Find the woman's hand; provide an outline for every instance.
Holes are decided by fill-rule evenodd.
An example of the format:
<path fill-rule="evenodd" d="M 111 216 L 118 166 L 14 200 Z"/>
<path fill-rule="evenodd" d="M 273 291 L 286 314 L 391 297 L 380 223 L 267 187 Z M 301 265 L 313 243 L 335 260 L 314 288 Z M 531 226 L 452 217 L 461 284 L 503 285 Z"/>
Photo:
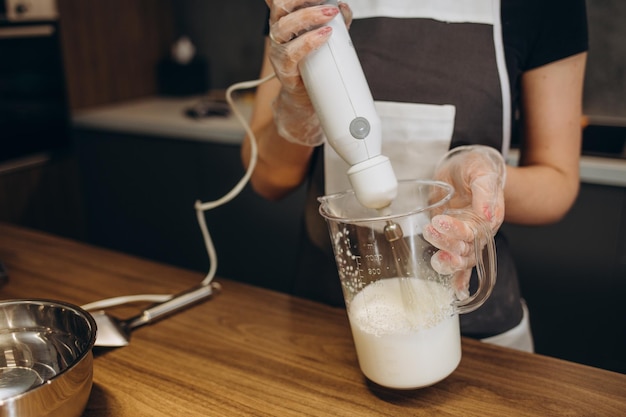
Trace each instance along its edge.
<path fill-rule="evenodd" d="M 331 35 L 332 29 L 326 26 L 340 11 L 349 26 L 352 14 L 347 4 L 339 2 L 339 6 L 328 5 L 322 0 L 276 0 L 266 2 L 270 8 L 269 34 L 270 40 L 269 58 L 281 86 L 280 92 L 273 105 L 274 120 L 279 134 L 288 141 L 309 146 L 316 146 L 323 143 L 324 138 L 320 124 L 300 75 L 299 64 L 308 54 L 322 46 Z"/>
<path fill-rule="evenodd" d="M 492 239 L 504 221 L 504 188 L 506 173 L 505 163 L 501 154 L 492 148 L 480 145 L 472 145 L 459 147 L 451 150 L 437 166 L 434 178 L 451 184 L 455 190 L 455 194 L 444 212 L 433 217 L 430 224 L 424 230 L 424 238 L 440 250 L 431 258 L 431 264 L 436 271 L 443 274 L 454 274 L 453 285 L 459 299 L 464 299 L 469 295 L 468 288 L 472 269 L 476 264 L 475 239 L 479 239 L 478 247 L 483 248 L 488 239 Z"/>

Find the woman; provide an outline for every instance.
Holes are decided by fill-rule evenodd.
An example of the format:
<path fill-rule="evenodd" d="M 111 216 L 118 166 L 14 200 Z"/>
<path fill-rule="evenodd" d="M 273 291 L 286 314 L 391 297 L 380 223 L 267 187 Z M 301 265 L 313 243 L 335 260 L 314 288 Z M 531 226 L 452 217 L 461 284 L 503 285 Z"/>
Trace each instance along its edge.
<path fill-rule="evenodd" d="M 258 139 L 258 162 L 251 181 L 254 190 L 268 199 L 280 199 L 309 178 L 309 195 L 305 216 L 306 230 L 294 293 L 340 306 L 343 301 L 326 227 L 317 211 L 316 196 L 346 189 L 345 167 L 329 146 L 319 146 L 325 139 L 299 74 L 297 63 L 326 41 L 332 32 L 324 25 L 340 13 L 344 15 L 383 123 L 383 153 L 390 158 L 399 178 L 434 178 L 447 180 L 458 190 L 466 189 L 470 200 L 468 204 L 489 221 L 495 234 L 503 221 L 528 225 L 548 224 L 564 217 L 578 194 L 581 135 L 582 91 L 587 44 L 585 0 L 453 0 L 447 1 L 385 0 L 381 1 L 353 0 L 348 4 L 326 5 L 323 1 L 277 0 L 267 2 L 270 9 L 269 30 L 261 76 L 275 72 L 277 77 L 258 88 L 251 125 Z M 491 297 L 479 310 L 461 317 L 463 335 L 532 351 L 532 339 L 515 269 L 506 241 L 500 232 L 496 236 L 498 259 L 498 280 Z M 460 279 L 460 293 L 466 292 L 471 267 L 461 250 L 463 237 L 446 235 L 446 226 L 455 225 L 453 218 L 448 225 L 433 225 L 429 240 L 440 248 L 442 268 L 449 267 Z M 519 133 L 521 153 L 518 167 L 503 167 L 501 155 L 507 154 L 513 134 Z M 241 151 L 245 165 L 251 156 L 247 140 Z M 464 144 L 463 152 L 445 153 Z"/>

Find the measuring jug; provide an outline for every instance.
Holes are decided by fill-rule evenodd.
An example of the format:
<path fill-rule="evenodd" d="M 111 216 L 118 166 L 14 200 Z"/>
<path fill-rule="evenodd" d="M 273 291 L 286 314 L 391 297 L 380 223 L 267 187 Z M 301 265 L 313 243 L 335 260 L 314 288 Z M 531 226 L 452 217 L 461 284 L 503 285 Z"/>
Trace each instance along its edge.
<path fill-rule="evenodd" d="M 352 190 L 319 198 L 321 214 L 327 221 L 360 368 L 366 377 L 379 385 L 400 389 L 413 389 L 431 385 L 445 378 L 455 370 L 461 360 L 461 348 L 459 314 L 475 310 L 488 298 L 495 282 L 496 271 L 494 241 L 489 227 L 466 211 L 446 208 L 454 193 L 453 187 L 443 182 L 423 180 L 399 181 L 398 195 L 391 205 L 383 210 L 370 209 L 359 204 Z M 474 230 L 478 281 L 478 288 L 468 299 L 458 300 L 452 287 L 452 276 L 439 274 L 431 266 L 430 259 L 437 250 L 422 237 L 422 231 L 434 215 L 442 213 L 467 219 Z M 399 243 L 389 238 L 390 225 L 401 231 Z"/>

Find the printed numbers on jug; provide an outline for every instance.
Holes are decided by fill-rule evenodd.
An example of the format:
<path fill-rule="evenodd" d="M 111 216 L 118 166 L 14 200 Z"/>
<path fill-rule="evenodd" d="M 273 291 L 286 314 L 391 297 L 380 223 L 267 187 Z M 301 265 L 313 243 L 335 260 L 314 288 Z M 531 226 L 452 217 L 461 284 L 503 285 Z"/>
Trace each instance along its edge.
<path fill-rule="evenodd" d="M 383 260 L 383 256 L 380 254 L 366 254 L 364 256 L 368 264 L 380 265 Z M 367 266 L 367 274 L 370 276 L 377 276 L 382 274 L 381 267 L 377 266 Z"/>
<path fill-rule="evenodd" d="M 372 276 L 373 275 L 381 275 L 382 271 L 381 272 L 381 268 L 368 268 L 367 271 L 368 271 L 368 275 Z"/>
<path fill-rule="evenodd" d="M 380 254 L 367 254 L 366 256 L 365 254 L 365 259 L 369 262 L 375 262 L 379 263 L 382 262 L 383 258 L 384 257 Z"/>

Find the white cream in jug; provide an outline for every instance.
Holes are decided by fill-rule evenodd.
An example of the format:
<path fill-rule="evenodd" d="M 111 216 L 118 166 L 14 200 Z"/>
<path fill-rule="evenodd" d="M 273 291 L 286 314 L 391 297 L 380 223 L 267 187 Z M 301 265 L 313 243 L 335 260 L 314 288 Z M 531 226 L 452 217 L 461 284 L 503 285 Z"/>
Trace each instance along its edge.
<path fill-rule="evenodd" d="M 356 295 L 349 305 L 348 314 L 360 366 L 364 374 L 372 381 L 391 388 L 408 389 L 431 385 L 450 375 L 459 364 L 461 357 L 460 332 L 458 315 L 453 312 L 451 290 L 438 283 L 415 278 L 408 279 L 414 288 L 416 297 L 416 308 L 411 308 L 413 316 L 408 319 L 401 295 L 399 278 L 383 279 L 369 285 Z"/>

